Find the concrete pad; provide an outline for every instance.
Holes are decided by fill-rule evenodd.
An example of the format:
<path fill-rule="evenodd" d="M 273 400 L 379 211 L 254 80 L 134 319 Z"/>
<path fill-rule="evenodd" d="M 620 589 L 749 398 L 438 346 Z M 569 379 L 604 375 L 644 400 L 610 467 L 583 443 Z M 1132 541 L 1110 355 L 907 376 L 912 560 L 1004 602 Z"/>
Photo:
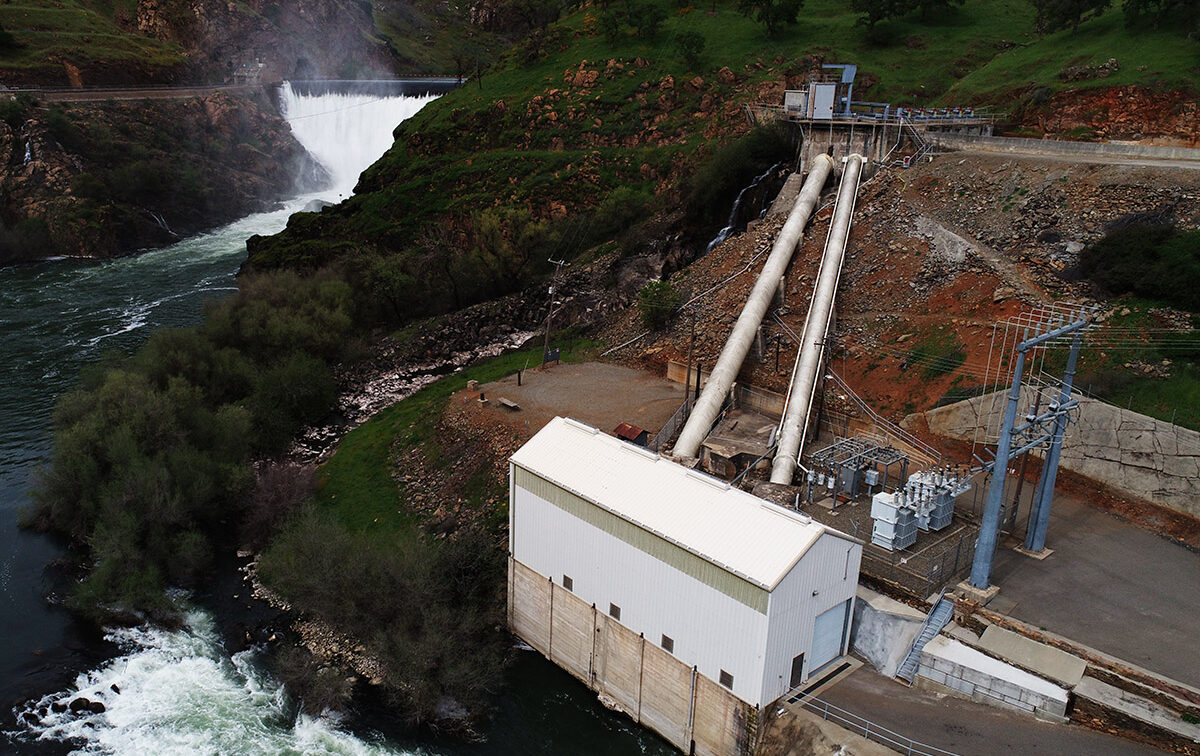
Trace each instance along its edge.
<path fill-rule="evenodd" d="M 981 606 L 986 606 L 999 592 L 1001 588 L 997 585 L 989 585 L 987 589 L 983 590 L 974 587 L 968 581 L 964 580 L 956 586 L 955 591 L 961 595 L 977 603 Z"/>
<path fill-rule="evenodd" d="M 1022 546 L 1013 547 L 1013 551 L 1014 551 L 1023 555 L 1040 561 L 1046 559 L 1054 553 L 1054 549 L 1045 548 L 1040 551 L 1034 551 L 1027 549 Z"/>
<path fill-rule="evenodd" d="M 1082 678 L 1087 666 L 1084 660 L 1048 645 L 1034 641 L 1011 631 L 993 625 L 987 627 L 977 643 L 982 650 L 1072 689 Z"/>
<path fill-rule="evenodd" d="M 1184 722 L 1179 715 L 1148 700 L 1122 690 L 1091 677 L 1085 677 L 1073 688 L 1076 696 L 1117 711 L 1137 720 L 1200 743 L 1200 725 Z"/>

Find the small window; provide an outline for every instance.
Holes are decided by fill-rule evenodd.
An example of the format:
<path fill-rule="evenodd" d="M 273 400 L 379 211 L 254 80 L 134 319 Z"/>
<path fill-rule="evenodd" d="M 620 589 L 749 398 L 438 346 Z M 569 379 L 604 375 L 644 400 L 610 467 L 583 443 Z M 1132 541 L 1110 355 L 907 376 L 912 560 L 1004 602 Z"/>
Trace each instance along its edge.
<path fill-rule="evenodd" d="M 563 587 L 569 591 L 573 591 L 573 581 L 571 577 L 564 574 L 562 577 L 562 583 Z"/>
<path fill-rule="evenodd" d="M 609 614 L 612 617 L 617 620 L 620 620 L 621 616 L 621 611 L 620 607 L 614 604 L 610 603 Z"/>
<path fill-rule="evenodd" d="M 663 633 L 661 641 L 661 647 L 669 653 L 673 653 L 674 647 L 674 640 L 670 637 L 664 634 Z"/>
<path fill-rule="evenodd" d="M 733 684 L 733 676 L 725 670 L 720 670 L 719 680 L 720 684 L 732 690 Z"/>

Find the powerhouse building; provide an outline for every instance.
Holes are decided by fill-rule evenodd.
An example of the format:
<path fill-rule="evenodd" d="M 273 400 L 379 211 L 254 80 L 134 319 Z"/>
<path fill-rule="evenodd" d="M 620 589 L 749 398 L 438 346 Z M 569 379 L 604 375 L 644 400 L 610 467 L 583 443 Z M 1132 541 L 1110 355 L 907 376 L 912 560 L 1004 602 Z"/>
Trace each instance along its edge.
<path fill-rule="evenodd" d="M 515 634 L 597 690 L 605 700 L 654 728 L 685 751 L 727 753 L 751 739 L 756 710 L 804 682 L 846 652 L 862 549 L 861 542 L 810 519 L 571 419 L 555 418 L 512 456 L 510 463 L 510 541 L 509 622 Z M 697 733 L 711 723 L 701 721 L 704 706 L 710 718 L 722 719 L 708 746 L 697 749 Z"/>

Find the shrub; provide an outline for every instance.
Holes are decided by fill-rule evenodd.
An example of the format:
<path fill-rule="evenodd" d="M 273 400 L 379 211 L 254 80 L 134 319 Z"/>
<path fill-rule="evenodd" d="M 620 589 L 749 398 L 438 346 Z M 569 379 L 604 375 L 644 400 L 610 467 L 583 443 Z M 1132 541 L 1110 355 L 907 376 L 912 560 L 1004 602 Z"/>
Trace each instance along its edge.
<path fill-rule="evenodd" d="M 706 45 L 706 39 L 701 33 L 693 31 L 679 32 L 675 37 L 675 48 L 691 69 L 696 70 L 699 65 L 700 56 Z"/>
<path fill-rule="evenodd" d="M 644 284 L 639 293 L 638 305 L 642 322 L 647 328 L 659 329 L 668 324 L 683 298 L 668 281 L 654 280 Z"/>
<path fill-rule="evenodd" d="M 6 96 L 0 97 L 0 120 L 7 124 L 11 128 L 15 130 L 19 129 L 27 118 L 33 104 L 33 98 L 28 94 L 22 93 L 15 96 Z"/>
<path fill-rule="evenodd" d="M 13 35 L 0 24 L 0 53 L 9 52 L 7 51 L 15 50 L 19 45 Z"/>
<path fill-rule="evenodd" d="M 1135 223 L 1112 231 L 1103 238 L 1082 251 L 1080 261 L 1081 271 L 1107 295 L 1132 294 L 1158 300 L 1191 311 L 1200 310 L 1200 291 L 1194 284 L 1200 278 L 1200 231 L 1179 231 L 1168 224 Z"/>

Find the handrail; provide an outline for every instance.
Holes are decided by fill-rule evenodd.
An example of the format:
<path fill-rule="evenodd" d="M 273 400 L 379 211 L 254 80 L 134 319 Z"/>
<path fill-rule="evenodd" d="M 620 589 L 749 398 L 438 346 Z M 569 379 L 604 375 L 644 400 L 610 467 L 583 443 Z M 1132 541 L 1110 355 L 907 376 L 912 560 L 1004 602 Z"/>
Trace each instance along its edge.
<path fill-rule="evenodd" d="M 806 695 L 801 697 L 799 704 L 819 714 L 826 720 L 835 720 L 847 729 L 862 733 L 863 737 L 896 749 L 907 756 L 960 756 L 959 754 L 917 741 L 873 722 L 861 716 L 848 711 L 813 696 Z"/>

